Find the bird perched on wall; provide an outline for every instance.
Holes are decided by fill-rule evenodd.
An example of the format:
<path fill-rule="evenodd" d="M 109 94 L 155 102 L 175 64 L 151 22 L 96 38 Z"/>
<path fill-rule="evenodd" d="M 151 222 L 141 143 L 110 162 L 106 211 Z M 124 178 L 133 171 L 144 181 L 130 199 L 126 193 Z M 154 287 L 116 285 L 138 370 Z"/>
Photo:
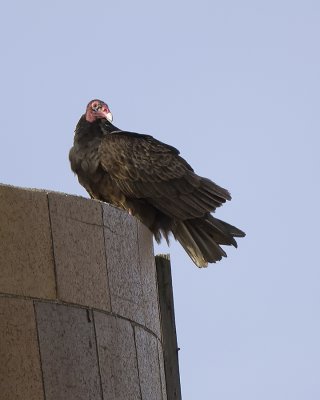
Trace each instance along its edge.
<path fill-rule="evenodd" d="M 210 213 L 231 198 L 229 192 L 208 179 L 197 175 L 192 168 L 180 155 L 176 148 L 161 142 L 150 136 L 121 130 L 112 124 L 112 115 L 108 106 L 105 102 L 96 99 L 89 102 L 75 129 L 74 143 L 69 155 L 72 170 L 76 174 L 81 185 L 85 188 L 92 198 L 106 202 L 128 211 L 148 227 L 154 235 L 158 243 L 163 236 L 168 242 L 170 232 L 179 241 L 187 253 L 198 267 L 205 267 L 210 263 L 214 263 L 227 255 L 220 245 L 232 245 L 237 247 L 235 237 L 242 237 L 246 234 L 239 229 L 214 217 Z"/>

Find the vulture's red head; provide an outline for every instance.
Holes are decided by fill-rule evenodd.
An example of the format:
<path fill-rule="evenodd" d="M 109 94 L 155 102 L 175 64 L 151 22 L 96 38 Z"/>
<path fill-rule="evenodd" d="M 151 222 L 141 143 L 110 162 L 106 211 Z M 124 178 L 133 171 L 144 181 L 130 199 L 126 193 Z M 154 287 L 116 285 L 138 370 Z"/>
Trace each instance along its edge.
<path fill-rule="evenodd" d="M 85 116 L 87 121 L 89 122 L 93 122 L 98 119 L 102 119 L 104 118 L 108 120 L 111 123 L 113 119 L 112 114 L 109 109 L 108 105 L 102 101 L 97 99 L 94 100 L 90 101 L 87 107 Z"/>

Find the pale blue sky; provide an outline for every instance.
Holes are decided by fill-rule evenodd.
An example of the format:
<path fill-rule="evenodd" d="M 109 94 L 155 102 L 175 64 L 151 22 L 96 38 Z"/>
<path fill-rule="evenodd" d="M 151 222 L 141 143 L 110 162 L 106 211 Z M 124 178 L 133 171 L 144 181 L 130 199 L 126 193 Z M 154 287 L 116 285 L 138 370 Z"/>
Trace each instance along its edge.
<path fill-rule="evenodd" d="M 170 249 L 172 260 L 183 400 L 285 400 L 318 400 L 320 396 L 320 308 L 319 213 L 320 51 L 320 3 L 316 1 L 248 1 L 138 1 L 16 1 L 2 2 L 0 13 L 1 69 L 1 118 L 0 181 L 20 186 L 43 188 L 87 196 L 69 169 L 68 152 L 72 143 L 74 127 L 90 98 L 101 98 L 109 104 L 116 125 L 123 129 L 150 134 L 177 147 L 198 173 L 210 178 L 231 191 L 234 200 L 218 211 L 216 215 L 245 230 L 248 236 L 240 241 L 238 250 L 230 249 L 226 260 L 205 270 L 198 270 L 178 245 L 173 243 Z M 155 252 L 168 251 L 165 246 L 155 247 Z"/>

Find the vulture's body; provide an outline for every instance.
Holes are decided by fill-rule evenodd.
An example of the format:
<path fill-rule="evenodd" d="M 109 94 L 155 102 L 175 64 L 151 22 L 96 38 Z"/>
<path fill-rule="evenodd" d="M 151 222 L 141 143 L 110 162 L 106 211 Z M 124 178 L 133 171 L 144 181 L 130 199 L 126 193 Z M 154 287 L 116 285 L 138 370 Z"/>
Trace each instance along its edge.
<path fill-rule="evenodd" d="M 72 170 L 77 174 L 80 183 L 88 192 L 92 198 L 104 201 L 126 210 L 142 221 L 153 233 L 158 243 L 163 235 L 167 241 L 170 233 L 179 241 L 193 261 L 199 267 L 203 267 L 210 263 L 218 261 L 226 254 L 220 245 L 237 245 L 234 237 L 243 237 L 244 233 L 235 227 L 213 217 L 210 213 L 226 201 L 231 199 L 229 192 L 208 179 L 196 175 L 190 165 L 180 156 L 178 150 L 157 140 L 151 136 L 118 130 L 111 122 L 111 114 L 107 105 L 99 100 L 93 100 L 88 105 L 86 113 L 80 118 L 75 131 L 74 143 L 69 155 Z"/>

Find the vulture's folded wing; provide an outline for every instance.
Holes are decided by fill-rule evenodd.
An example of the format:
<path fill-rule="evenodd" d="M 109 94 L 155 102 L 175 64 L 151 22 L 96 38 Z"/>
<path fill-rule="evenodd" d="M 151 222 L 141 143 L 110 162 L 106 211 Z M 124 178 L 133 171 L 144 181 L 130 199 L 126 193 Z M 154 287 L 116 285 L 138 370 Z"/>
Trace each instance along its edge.
<path fill-rule="evenodd" d="M 104 135 L 99 150 L 100 163 L 120 189 L 127 197 L 145 199 L 151 204 L 169 216 L 183 220 L 202 216 L 214 210 L 226 201 L 231 199 L 229 192 L 208 179 L 196 175 L 190 166 L 179 154 L 178 150 L 155 139 L 151 136 L 122 131 L 116 131 Z"/>

